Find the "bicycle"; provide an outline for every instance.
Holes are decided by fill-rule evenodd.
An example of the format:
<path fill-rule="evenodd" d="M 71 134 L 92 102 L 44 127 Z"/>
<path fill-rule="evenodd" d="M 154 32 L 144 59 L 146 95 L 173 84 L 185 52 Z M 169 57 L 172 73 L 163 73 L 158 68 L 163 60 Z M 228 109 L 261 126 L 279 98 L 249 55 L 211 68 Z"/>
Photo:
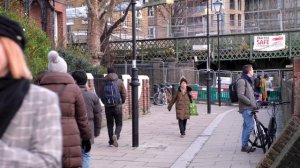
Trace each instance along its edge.
<path fill-rule="evenodd" d="M 276 138 L 277 126 L 276 118 L 277 112 L 278 107 L 276 106 L 281 105 L 289 104 L 291 102 L 267 102 L 268 106 L 272 105 L 272 111 L 270 115 L 269 111 L 268 109 L 268 113 L 271 117 L 269 121 L 268 128 L 270 140 L 270 144 L 269 147 L 270 147 L 272 143 L 273 143 Z"/>
<path fill-rule="evenodd" d="M 254 122 L 254 128 L 251 135 L 250 136 L 248 141 L 250 142 L 251 146 L 248 151 L 248 153 L 252 150 L 253 146 L 260 148 L 262 148 L 263 152 L 265 153 L 267 148 L 267 144 L 269 147 L 270 141 L 270 136 L 269 138 L 268 128 L 265 127 L 258 119 L 256 113 L 260 112 L 258 110 L 254 110 L 252 111 Z"/>
<path fill-rule="evenodd" d="M 172 97 L 171 91 L 172 87 L 171 85 L 165 84 L 167 85 L 162 85 L 157 88 L 156 92 L 153 97 L 154 104 L 157 105 L 165 105 L 169 103 L 171 101 Z"/>

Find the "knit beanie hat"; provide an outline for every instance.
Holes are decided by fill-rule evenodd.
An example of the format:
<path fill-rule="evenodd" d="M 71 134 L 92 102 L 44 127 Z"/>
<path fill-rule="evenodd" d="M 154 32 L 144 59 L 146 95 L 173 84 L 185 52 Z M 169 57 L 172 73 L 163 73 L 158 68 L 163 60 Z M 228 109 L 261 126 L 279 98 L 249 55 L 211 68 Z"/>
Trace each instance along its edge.
<path fill-rule="evenodd" d="M 22 27 L 16 22 L 7 18 L 8 17 L 0 16 L 0 36 L 8 37 L 9 38 L 17 43 L 21 48 L 23 50 L 25 49 L 26 39 L 24 35 L 24 32 Z"/>
<path fill-rule="evenodd" d="M 65 72 L 66 74 L 67 70 L 67 64 L 63 58 L 59 56 L 58 52 L 53 50 L 48 53 L 48 71 L 53 72 Z"/>

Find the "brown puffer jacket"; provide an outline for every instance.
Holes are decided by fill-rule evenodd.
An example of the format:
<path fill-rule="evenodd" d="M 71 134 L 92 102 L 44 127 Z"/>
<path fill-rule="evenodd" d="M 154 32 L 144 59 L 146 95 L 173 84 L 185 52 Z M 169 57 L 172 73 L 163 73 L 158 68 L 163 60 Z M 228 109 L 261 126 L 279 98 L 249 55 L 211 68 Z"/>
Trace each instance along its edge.
<path fill-rule="evenodd" d="M 85 140 L 89 140 L 91 137 L 91 131 L 89 127 L 88 122 L 87 114 L 83 97 L 80 88 L 75 83 L 73 79 L 70 75 L 66 73 L 54 72 L 48 72 L 41 78 L 40 85 L 51 90 L 55 92 L 59 95 L 61 111 L 61 119 L 63 130 L 63 167 L 69 168 L 74 167 L 81 167 L 81 139 Z"/>
<path fill-rule="evenodd" d="M 181 91 L 180 86 L 173 96 L 171 101 L 170 102 L 168 106 L 169 112 L 175 102 L 176 114 L 176 119 L 181 119 L 181 120 L 185 119 L 189 119 L 190 117 L 189 110 L 189 106 L 191 98 L 190 91 L 192 90 L 191 88 L 187 86 L 187 92 L 184 93 L 184 95 Z"/>

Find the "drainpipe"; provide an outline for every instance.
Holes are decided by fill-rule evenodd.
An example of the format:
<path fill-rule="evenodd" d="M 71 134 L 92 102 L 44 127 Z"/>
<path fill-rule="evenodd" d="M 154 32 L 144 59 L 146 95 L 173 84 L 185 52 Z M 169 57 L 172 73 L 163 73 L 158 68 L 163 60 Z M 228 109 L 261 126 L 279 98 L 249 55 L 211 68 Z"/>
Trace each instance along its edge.
<path fill-rule="evenodd" d="M 5 0 L 4 3 L 4 9 L 7 10 L 9 9 L 9 0 Z"/>
<path fill-rule="evenodd" d="M 52 0 L 52 8 L 53 6 L 52 16 L 51 21 L 52 19 L 52 23 L 51 26 L 52 24 L 51 28 L 52 38 L 52 43 L 54 46 L 55 47 L 56 47 L 54 34 L 54 30 L 55 28 L 54 27 L 55 23 L 54 25 L 55 17 L 55 0 Z"/>

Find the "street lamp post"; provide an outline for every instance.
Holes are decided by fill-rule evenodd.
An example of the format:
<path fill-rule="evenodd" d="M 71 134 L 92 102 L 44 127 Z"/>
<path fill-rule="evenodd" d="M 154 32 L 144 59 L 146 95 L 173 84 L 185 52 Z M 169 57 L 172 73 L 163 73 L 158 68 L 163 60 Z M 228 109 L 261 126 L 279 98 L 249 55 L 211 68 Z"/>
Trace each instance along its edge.
<path fill-rule="evenodd" d="M 207 113 L 210 114 L 211 112 L 211 101 L 210 84 L 211 79 L 210 76 L 210 48 L 209 41 L 210 41 L 209 24 L 209 1 L 207 0 L 207 18 L 206 16 L 207 22 Z"/>
<path fill-rule="evenodd" d="M 136 66 L 136 5 L 136 0 L 131 0 L 132 10 L 132 55 L 132 77 L 130 85 L 131 85 L 132 89 L 132 147 L 137 147 L 139 146 L 139 142 L 138 123 L 139 114 L 138 97 L 138 88 L 139 84 L 138 75 L 138 70 Z"/>
<path fill-rule="evenodd" d="M 220 69 L 220 52 L 219 37 L 220 33 L 219 35 L 219 16 L 221 12 L 222 4 L 223 3 L 218 0 L 217 1 L 213 3 L 214 8 L 217 15 L 217 38 L 218 54 L 218 103 L 220 107 L 221 105 L 221 86 Z"/>

